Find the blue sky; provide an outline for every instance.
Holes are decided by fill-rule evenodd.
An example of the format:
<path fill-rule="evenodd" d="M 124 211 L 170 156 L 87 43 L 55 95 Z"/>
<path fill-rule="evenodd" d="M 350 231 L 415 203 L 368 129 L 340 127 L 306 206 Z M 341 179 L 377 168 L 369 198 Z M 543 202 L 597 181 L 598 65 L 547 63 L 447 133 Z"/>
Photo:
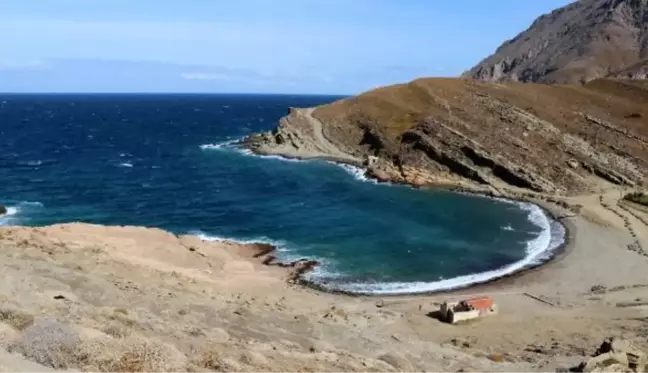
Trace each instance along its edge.
<path fill-rule="evenodd" d="M 0 0 L 0 92 L 233 92 L 354 94 L 379 86 L 408 81 L 421 76 L 456 76 L 488 55 L 505 40 L 526 29 L 537 16 L 567 4 L 569 0 L 524 1 L 520 0 L 268 0 Z"/>

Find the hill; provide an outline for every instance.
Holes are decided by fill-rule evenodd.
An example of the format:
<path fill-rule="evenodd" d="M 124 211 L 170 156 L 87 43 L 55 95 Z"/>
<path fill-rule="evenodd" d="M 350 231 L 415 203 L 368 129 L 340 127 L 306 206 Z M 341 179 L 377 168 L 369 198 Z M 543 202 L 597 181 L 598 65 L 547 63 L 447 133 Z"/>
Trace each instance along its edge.
<path fill-rule="evenodd" d="M 526 30 L 500 46 L 493 55 L 489 56 L 462 76 L 487 81 L 511 81 L 553 83 L 579 83 L 613 75 L 645 60 L 648 56 L 648 0 L 580 0 L 540 17 Z"/>
<path fill-rule="evenodd" d="M 372 174 L 380 179 L 417 185 L 430 184 L 443 184 L 504 194 L 509 190 L 520 190 L 555 195 L 578 195 L 596 192 L 611 184 L 631 187 L 644 183 L 648 162 L 648 82 L 628 80 L 596 80 L 582 86 L 511 83 L 504 84 L 480 82 L 464 79 L 420 79 L 409 83 L 377 89 L 358 96 L 311 109 L 296 109 L 283 119 L 275 132 L 251 137 L 247 144 L 257 152 L 300 157 L 328 157 L 347 163 L 364 164 Z"/>

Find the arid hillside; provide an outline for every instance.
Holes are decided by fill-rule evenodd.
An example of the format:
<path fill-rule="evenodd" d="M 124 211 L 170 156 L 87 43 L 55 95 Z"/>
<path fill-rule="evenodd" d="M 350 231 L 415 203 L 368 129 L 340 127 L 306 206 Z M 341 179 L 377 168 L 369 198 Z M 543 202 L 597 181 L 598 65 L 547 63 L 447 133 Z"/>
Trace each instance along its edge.
<path fill-rule="evenodd" d="M 648 56 L 648 0 L 579 0 L 536 19 L 528 29 L 501 45 L 496 52 L 465 73 L 463 76 L 487 81 L 511 81 L 557 83 L 579 83 L 614 75 L 638 63 L 645 63 Z"/>
<path fill-rule="evenodd" d="M 311 115 L 297 108 L 284 119 L 274 133 L 250 138 L 249 145 L 260 152 L 302 157 L 327 155 L 348 162 L 350 158 L 367 164 L 370 173 L 379 178 L 416 184 L 448 184 L 493 190 L 509 188 L 559 195 L 585 194 L 598 191 L 602 181 L 630 187 L 645 183 L 648 160 L 648 82 L 628 80 L 596 80 L 582 86 L 511 83 L 487 83 L 464 79 L 420 79 L 410 83 L 377 89 L 358 96 L 316 108 Z M 318 146 L 324 141 L 329 142 L 325 147 Z"/>

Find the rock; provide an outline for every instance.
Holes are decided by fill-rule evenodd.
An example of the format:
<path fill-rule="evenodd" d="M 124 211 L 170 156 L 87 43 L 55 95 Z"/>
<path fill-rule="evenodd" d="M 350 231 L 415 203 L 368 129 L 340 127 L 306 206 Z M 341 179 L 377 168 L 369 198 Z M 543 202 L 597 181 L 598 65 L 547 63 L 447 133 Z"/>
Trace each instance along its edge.
<path fill-rule="evenodd" d="M 4 215 L 7 214 L 7 208 L 5 206 L 1 205 L 0 206 L 0 215 Z"/>
<path fill-rule="evenodd" d="M 601 345 L 596 352 L 595 356 L 584 362 L 581 366 L 582 372 L 645 372 L 647 360 L 646 359 L 646 354 L 634 347 L 629 341 L 621 339 L 607 338 Z"/>
<path fill-rule="evenodd" d="M 637 79 L 648 75 L 648 62 L 640 56 L 645 57 L 645 44 L 635 42 L 646 38 L 645 20 L 642 16 L 648 8 L 646 1 L 575 1 L 536 19 L 529 28 L 503 44 L 491 55 L 470 70 L 464 73 L 463 77 L 491 81 L 512 81 L 554 83 L 581 83 L 611 75 Z M 616 55 L 627 55 L 633 58 L 608 58 Z M 610 24 L 624 25 L 614 29 L 605 26 Z M 576 65 L 573 61 L 580 61 Z"/>
<path fill-rule="evenodd" d="M 574 159 L 571 159 L 567 161 L 567 163 L 571 168 L 575 168 L 574 169 L 579 167 L 579 163 L 578 161 Z"/>
<path fill-rule="evenodd" d="M 607 291 L 607 287 L 603 285 L 598 284 L 591 287 L 590 292 L 595 294 L 599 294 L 604 293 Z"/>
<path fill-rule="evenodd" d="M 608 367 L 614 366 L 628 367 L 628 360 L 625 354 L 621 353 L 616 353 L 608 352 L 589 359 L 583 368 L 583 372 L 605 372 L 609 371 Z"/>

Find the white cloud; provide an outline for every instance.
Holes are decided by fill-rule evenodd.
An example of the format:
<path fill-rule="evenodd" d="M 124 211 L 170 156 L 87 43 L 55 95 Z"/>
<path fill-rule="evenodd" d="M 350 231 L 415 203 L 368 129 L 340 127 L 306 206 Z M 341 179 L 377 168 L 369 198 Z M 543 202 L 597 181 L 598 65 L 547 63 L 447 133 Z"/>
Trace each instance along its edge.
<path fill-rule="evenodd" d="M 31 60 L 33 61 L 17 62 L 0 62 L 0 70 L 21 70 L 19 71 L 28 70 L 46 70 L 52 68 L 51 64 L 45 61 L 41 60 Z"/>
<path fill-rule="evenodd" d="M 186 80 L 230 80 L 231 78 L 230 76 L 223 74 L 214 73 L 192 72 L 186 72 L 181 74 L 181 77 Z"/>

